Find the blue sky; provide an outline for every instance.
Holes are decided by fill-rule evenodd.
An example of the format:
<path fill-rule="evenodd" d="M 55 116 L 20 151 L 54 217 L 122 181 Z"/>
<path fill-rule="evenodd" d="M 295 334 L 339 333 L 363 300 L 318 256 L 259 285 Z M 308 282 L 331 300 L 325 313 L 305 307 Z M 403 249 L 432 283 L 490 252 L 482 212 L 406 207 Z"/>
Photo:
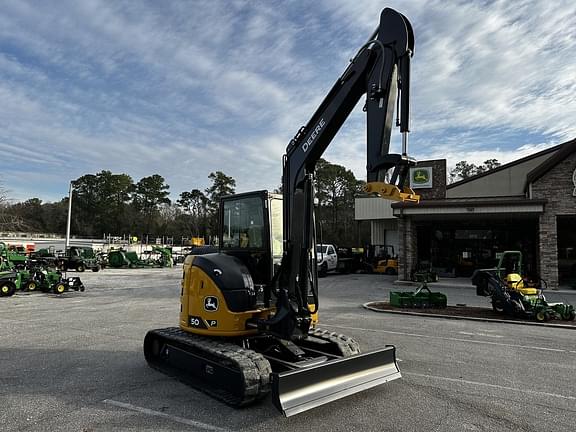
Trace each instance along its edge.
<path fill-rule="evenodd" d="M 290 139 L 305 124 L 352 57 L 376 27 L 382 7 L 393 7 L 408 17 L 414 27 L 416 46 L 412 69 L 412 117 L 409 153 L 419 159 L 446 158 L 450 166 L 462 159 L 477 163 L 493 157 L 504 163 L 576 137 L 576 4 L 573 0 L 507 1 L 456 1 L 452 0 L 374 1 L 329 0 L 309 1 L 132 1 L 74 0 L 44 1 L 3 0 L 0 15 L 0 182 L 14 201 L 37 197 L 50 202 L 66 196 L 69 180 L 105 169 L 131 175 L 135 181 L 158 172 L 170 184 L 173 200 L 183 191 L 208 187 L 208 174 L 219 169 L 237 180 L 237 192 L 278 187 L 281 174 L 281 158 Z M 326 153 L 324 158 L 352 169 L 358 178 L 365 178 L 365 122 L 360 103 Z"/>

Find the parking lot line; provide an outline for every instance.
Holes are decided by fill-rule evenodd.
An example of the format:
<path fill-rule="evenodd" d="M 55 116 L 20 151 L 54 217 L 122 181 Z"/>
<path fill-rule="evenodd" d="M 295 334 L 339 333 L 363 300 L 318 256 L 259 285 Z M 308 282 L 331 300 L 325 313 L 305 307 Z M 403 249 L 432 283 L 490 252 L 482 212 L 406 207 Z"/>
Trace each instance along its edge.
<path fill-rule="evenodd" d="M 104 403 L 129 410 L 153 416 L 165 418 L 169 420 L 204 430 L 219 432 L 228 432 L 228 430 L 204 423 L 188 419 L 141 407 L 126 403 L 108 399 L 101 401 Z"/>
<path fill-rule="evenodd" d="M 455 341 L 488 345 L 492 345 L 516 348 L 537 350 L 542 351 L 567 353 L 572 354 L 576 354 L 576 351 L 561 349 L 526 345 L 510 344 L 498 342 L 480 340 L 446 337 L 422 334 L 392 331 L 377 329 L 370 329 L 357 327 L 326 324 L 322 323 L 321 327 L 332 327 L 352 330 L 356 330 L 380 333 L 392 334 L 404 336 L 418 337 L 420 338 L 435 339 L 451 341 Z"/>
<path fill-rule="evenodd" d="M 462 383 L 472 385 L 492 388 L 500 390 L 505 390 L 530 394 L 538 396 L 552 397 L 564 399 L 569 400 L 576 400 L 576 397 L 558 394 L 518 388 L 486 383 L 446 377 L 423 374 L 410 372 L 402 372 L 403 375 L 411 376 L 420 377 L 458 383 Z"/>
<path fill-rule="evenodd" d="M 460 331 L 459 334 L 473 336 L 478 336 L 496 338 L 504 338 L 504 336 L 500 335 L 496 335 L 487 333 L 471 332 Z"/>

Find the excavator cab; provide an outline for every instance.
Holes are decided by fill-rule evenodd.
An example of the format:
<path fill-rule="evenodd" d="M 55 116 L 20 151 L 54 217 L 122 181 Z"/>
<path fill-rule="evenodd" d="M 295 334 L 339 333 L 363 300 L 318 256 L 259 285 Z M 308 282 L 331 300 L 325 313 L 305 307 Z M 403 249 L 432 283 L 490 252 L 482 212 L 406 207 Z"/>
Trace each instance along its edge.
<path fill-rule="evenodd" d="M 249 270 L 255 285 L 268 285 L 279 267 L 283 252 L 282 225 L 282 197 L 278 194 L 273 194 L 264 190 L 223 197 L 220 203 L 220 224 L 222 228 L 219 233 L 220 251 L 225 254 L 238 257 Z"/>

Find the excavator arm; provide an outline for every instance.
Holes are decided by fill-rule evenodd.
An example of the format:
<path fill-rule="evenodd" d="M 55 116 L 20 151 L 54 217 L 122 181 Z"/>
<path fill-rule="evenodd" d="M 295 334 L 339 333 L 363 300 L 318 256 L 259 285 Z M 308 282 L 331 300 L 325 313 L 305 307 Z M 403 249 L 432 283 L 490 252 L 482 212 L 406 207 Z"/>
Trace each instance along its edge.
<path fill-rule="evenodd" d="M 282 184 L 283 188 L 284 254 L 281 267 L 277 292 L 277 314 L 272 320 L 260 323 L 266 330 L 286 339 L 298 339 L 307 335 L 311 324 L 311 313 L 315 313 L 318 305 L 313 202 L 314 197 L 313 182 L 315 165 L 361 98 L 366 94 L 367 138 L 367 179 L 366 192 L 376 194 L 388 199 L 418 201 L 418 196 L 405 185 L 409 167 L 415 165 L 415 161 L 407 156 L 407 135 L 409 131 L 409 108 L 410 60 L 414 51 L 414 37 L 411 25 L 403 15 L 391 9 L 384 9 L 381 14 L 379 27 L 372 36 L 361 48 L 320 105 L 306 126 L 302 127 L 291 141 L 284 156 Z M 403 135 L 402 154 L 389 154 L 390 139 L 394 112 L 397 105 L 398 117 L 396 123 Z"/>

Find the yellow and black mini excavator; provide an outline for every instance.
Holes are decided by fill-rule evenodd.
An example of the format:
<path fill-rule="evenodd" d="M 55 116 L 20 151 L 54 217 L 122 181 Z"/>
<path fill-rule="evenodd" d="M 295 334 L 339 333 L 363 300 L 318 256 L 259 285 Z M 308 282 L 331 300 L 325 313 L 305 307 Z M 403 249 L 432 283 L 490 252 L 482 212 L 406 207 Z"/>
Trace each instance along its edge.
<path fill-rule="evenodd" d="M 145 358 L 151 366 L 176 377 L 233 406 L 243 406 L 258 400 L 271 393 L 273 402 L 284 415 L 289 416 L 401 377 L 396 361 L 394 345 L 362 353 L 357 342 L 347 336 L 320 329 L 317 325 L 319 308 L 316 263 L 313 184 L 315 165 L 361 97 L 366 93 L 367 133 L 367 192 L 396 200 L 418 201 L 418 196 L 404 184 L 410 167 L 416 163 L 406 154 L 408 130 L 410 62 L 414 49 L 414 37 L 410 23 L 403 15 L 391 9 L 383 9 L 379 27 L 360 49 L 307 124 L 300 129 L 288 146 L 283 161 L 282 196 L 262 191 L 246 193 L 223 198 L 220 204 L 219 252 L 187 256 L 184 263 L 179 327 L 152 330 L 147 333 L 144 343 Z M 394 106 L 398 105 L 397 125 L 402 133 L 402 154 L 388 154 Z"/>

